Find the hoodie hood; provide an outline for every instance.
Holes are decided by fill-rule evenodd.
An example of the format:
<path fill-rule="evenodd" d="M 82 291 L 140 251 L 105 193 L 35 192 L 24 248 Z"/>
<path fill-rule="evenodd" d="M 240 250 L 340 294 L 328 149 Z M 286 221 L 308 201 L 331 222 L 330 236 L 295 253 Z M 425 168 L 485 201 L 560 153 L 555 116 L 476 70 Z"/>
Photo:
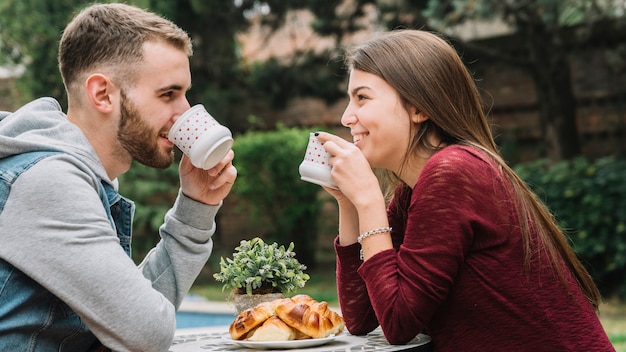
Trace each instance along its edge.
<path fill-rule="evenodd" d="M 13 113 L 0 112 L 0 159 L 22 153 L 37 151 L 61 151 L 71 155 L 78 159 L 90 168 L 97 176 L 113 185 L 91 144 L 79 128 L 75 125 L 68 121 L 66 114 L 62 112 L 60 104 L 53 98 L 46 97 L 35 100 L 25 105 Z"/>

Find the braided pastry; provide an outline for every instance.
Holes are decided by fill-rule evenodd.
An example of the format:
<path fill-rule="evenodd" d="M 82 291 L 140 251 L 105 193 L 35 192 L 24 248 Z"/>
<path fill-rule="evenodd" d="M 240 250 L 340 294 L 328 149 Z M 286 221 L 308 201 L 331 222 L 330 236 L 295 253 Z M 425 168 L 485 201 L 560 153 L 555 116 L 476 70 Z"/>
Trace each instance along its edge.
<path fill-rule="evenodd" d="M 333 311 L 329 309 L 326 302 L 298 303 L 293 300 L 284 300 L 275 307 L 275 314 L 288 325 L 296 329 L 313 338 L 321 338 L 340 333 L 344 329 L 345 325 L 343 318 Z"/>

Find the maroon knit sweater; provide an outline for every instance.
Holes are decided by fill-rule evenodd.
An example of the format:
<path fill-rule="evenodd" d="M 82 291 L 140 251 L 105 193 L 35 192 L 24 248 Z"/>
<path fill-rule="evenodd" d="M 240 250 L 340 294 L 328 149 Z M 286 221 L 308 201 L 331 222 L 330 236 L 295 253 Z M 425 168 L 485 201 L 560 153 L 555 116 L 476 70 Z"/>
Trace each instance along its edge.
<path fill-rule="evenodd" d="M 356 335 L 366 334 L 380 325 L 388 341 L 393 344 L 407 343 L 421 331 L 431 335 L 436 351 L 470 352 L 475 351 L 615 351 L 612 346 L 592 306 L 586 299 L 568 270 L 566 286 L 556 277 L 540 245 L 535 242 L 530 272 L 525 269 L 521 235 L 512 203 L 509 183 L 492 160 L 471 147 L 449 146 L 434 154 L 426 164 L 414 188 L 402 187 L 398 189 L 388 209 L 388 213 L 395 250 L 388 250 L 377 254 L 364 263 L 359 260 L 359 244 L 341 247 L 335 242 L 337 257 L 337 282 L 341 309 L 349 332 Z"/>

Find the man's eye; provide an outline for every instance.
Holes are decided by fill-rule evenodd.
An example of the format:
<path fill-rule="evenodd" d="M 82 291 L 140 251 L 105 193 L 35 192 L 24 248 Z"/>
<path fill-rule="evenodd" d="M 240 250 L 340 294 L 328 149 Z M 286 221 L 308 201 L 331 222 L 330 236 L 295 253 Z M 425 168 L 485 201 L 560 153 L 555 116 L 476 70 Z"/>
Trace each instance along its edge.
<path fill-rule="evenodd" d="M 168 98 L 173 96 L 173 92 L 171 91 L 165 93 L 164 94 L 163 92 L 162 97 L 166 97 Z"/>

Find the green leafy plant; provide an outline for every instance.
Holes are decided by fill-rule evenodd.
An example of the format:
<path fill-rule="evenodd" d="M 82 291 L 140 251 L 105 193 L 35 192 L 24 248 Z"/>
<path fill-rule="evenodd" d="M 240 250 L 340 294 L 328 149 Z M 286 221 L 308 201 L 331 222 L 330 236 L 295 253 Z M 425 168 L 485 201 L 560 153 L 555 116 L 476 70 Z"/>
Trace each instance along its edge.
<path fill-rule="evenodd" d="M 290 293 L 298 288 L 302 288 L 309 279 L 309 275 L 305 273 L 306 267 L 295 258 L 293 241 L 286 250 L 283 245 L 279 246 L 277 243 L 267 244 L 260 237 L 256 237 L 251 240 L 242 240 L 239 246 L 235 248 L 232 259 L 221 257 L 220 262 L 220 272 L 214 274 L 215 279 L 224 283 L 223 290 L 232 289 L 235 293 L 251 295 L 255 293 L 281 293 L 286 294 Z"/>
<path fill-rule="evenodd" d="M 626 160 L 610 156 L 591 161 L 581 157 L 551 165 L 546 159 L 539 160 L 516 166 L 516 171 L 546 203 L 555 214 L 560 225 L 564 230 L 583 263 L 587 267 L 604 296 L 618 294 L 621 298 L 626 298 L 626 282 L 622 279 L 626 273 L 626 201 L 626 185 L 624 181 L 626 174 Z"/>

